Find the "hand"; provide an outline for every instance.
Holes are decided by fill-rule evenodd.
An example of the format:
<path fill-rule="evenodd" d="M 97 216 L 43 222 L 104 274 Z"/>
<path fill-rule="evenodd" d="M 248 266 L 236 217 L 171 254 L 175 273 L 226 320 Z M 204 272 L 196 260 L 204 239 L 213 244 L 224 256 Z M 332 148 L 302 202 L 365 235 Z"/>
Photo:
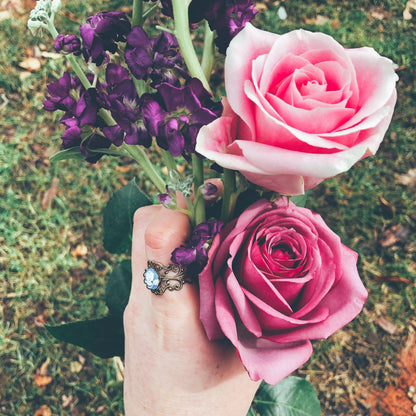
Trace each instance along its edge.
<path fill-rule="evenodd" d="M 130 298 L 124 314 L 125 338 L 125 366 L 124 399 L 126 416 L 163 416 L 245 416 L 259 384 L 250 380 L 237 355 L 233 346 L 226 341 L 209 342 L 199 319 L 198 287 L 187 283 L 180 291 L 167 291 L 162 295 L 155 295 L 146 288 L 143 279 L 143 273 L 147 266 L 147 260 L 155 260 L 167 266 L 170 262 L 171 252 L 186 241 L 190 231 L 187 215 L 158 206 L 147 206 L 136 211 L 134 221 L 132 259 L 132 286 Z"/>

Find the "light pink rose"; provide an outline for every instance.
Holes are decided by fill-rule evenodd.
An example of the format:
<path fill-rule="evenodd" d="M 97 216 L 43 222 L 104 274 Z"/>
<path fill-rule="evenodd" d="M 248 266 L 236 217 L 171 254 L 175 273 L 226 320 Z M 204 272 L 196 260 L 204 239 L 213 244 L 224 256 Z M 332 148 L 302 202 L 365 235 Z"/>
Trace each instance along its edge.
<path fill-rule="evenodd" d="M 196 151 L 226 168 L 238 170 L 252 182 L 278 192 L 290 195 L 300 194 L 318 184 L 325 179 L 346 171 L 359 160 L 376 152 L 390 123 L 396 99 L 395 85 L 398 78 L 389 59 L 382 57 L 371 48 L 345 49 L 328 35 L 299 30 L 280 35 L 262 31 L 249 24 L 233 39 L 228 49 L 225 64 L 225 85 L 227 97 L 223 116 L 201 129 L 197 139 Z"/>
<path fill-rule="evenodd" d="M 263 200 L 256 202 L 243 212 L 239 218 L 227 224 L 215 238 L 209 253 L 209 262 L 199 276 L 200 294 L 200 317 L 209 339 L 228 338 L 235 346 L 242 362 L 253 380 L 263 379 L 270 384 L 276 384 L 308 360 L 313 351 L 310 340 L 326 338 L 349 322 L 360 312 L 367 297 L 367 293 L 359 277 L 356 265 L 358 254 L 342 244 L 339 237 L 331 231 L 318 214 L 296 206 L 284 197 L 273 203 Z"/>

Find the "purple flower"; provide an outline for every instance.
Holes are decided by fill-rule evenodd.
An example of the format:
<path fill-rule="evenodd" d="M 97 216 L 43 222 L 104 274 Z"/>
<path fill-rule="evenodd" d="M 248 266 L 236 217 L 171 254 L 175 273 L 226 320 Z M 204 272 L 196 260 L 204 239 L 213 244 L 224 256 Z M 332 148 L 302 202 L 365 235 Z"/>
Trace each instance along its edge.
<path fill-rule="evenodd" d="M 186 72 L 181 68 L 182 62 L 178 44 L 175 37 L 169 33 L 163 32 L 156 38 L 150 39 L 144 30 L 139 26 L 135 26 L 127 37 L 127 49 L 125 55 L 127 65 L 134 76 L 138 79 L 146 80 L 150 78 L 152 82 L 151 86 L 155 87 L 163 82 L 167 82 L 179 86 L 180 84 L 178 80 L 171 71 L 174 71 L 185 77 L 187 76 Z"/>
<path fill-rule="evenodd" d="M 188 273 L 197 275 L 203 270 L 208 260 L 208 252 L 214 237 L 221 229 L 223 225 L 223 221 L 215 219 L 211 221 L 205 221 L 194 228 L 188 243 L 188 247 L 182 246 L 176 249 L 172 252 L 171 261 L 182 266 L 187 268 Z"/>
<path fill-rule="evenodd" d="M 197 78 L 193 78 L 182 87 L 178 87 L 165 83 L 161 84 L 158 88 L 158 93 L 152 95 L 148 94 L 143 96 L 143 108 L 142 108 L 144 124 L 151 135 L 156 137 L 158 145 L 162 148 L 169 151 L 173 156 L 177 156 L 186 152 L 194 153 L 197 133 L 202 126 L 208 124 L 220 116 L 222 109 L 222 105 L 213 101 L 210 94 L 205 90 L 201 82 Z"/>
<path fill-rule="evenodd" d="M 204 19 L 207 20 L 211 29 L 216 31 L 217 35 L 215 42 L 221 53 L 225 53 L 230 42 L 235 35 L 244 28 L 245 24 L 253 20 L 257 12 L 254 8 L 254 0 L 192 0 L 188 9 L 189 21 L 191 24 L 196 23 Z M 173 18 L 172 0 L 162 0 L 162 13 Z"/>
<path fill-rule="evenodd" d="M 174 209 L 177 205 L 175 192 L 172 192 L 166 184 L 166 193 L 162 193 L 157 195 L 157 197 L 159 201 L 164 207 Z"/>
<path fill-rule="evenodd" d="M 98 116 L 98 112 L 101 107 L 98 98 L 97 90 L 95 88 L 85 89 L 78 77 L 72 78 L 66 71 L 57 83 L 52 83 L 47 86 L 47 94 L 44 103 L 44 108 L 48 111 L 62 110 L 64 113 L 60 121 L 67 128 L 62 136 L 62 142 L 64 149 L 67 149 L 79 146 L 81 151 L 89 162 L 94 163 L 103 155 L 100 153 L 92 153 L 90 149 L 108 148 L 112 142 L 103 136 L 96 133 L 86 136 L 82 126 L 89 125 L 96 128 L 104 128 L 103 120 Z M 92 81 L 90 73 L 87 77 Z M 100 83 L 96 86 L 100 89 Z"/>
<path fill-rule="evenodd" d="M 77 36 L 73 35 L 66 35 L 60 34 L 56 37 L 54 47 L 57 52 L 72 53 L 77 56 L 81 54 L 81 40 Z"/>
<path fill-rule="evenodd" d="M 106 51 L 113 53 L 117 51 L 117 46 L 116 42 L 125 42 L 127 34 L 131 31 L 131 26 L 127 16 L 122 12 L 103 12 L 90 16 L 84 24 L 80 26 L 80 31 L 83 42 L 83 47 L 82 52 L 87 63 L 90 59 L 96 66 L 109 61 L 109 57 Z"/>
<path fill-rule="evenodd" d="M 117 124 L 116 126 L 107 127 L 103 129 L 104 134 L 116 145 L 120 146 L 124 141 L 128 144 L 138 144 L 150 147 L 152 139 L 150 135 L 141 123 L 141 101 L 138 95 L 133 81 L 131 80 L 127 69 L 116 63 L 111 63 L 107 66 L 106 73 L 106 83 L 101 84 L 100 96 L 102 100 L 102 106 L 110 111 Z"/>
<path fill-rule="evenodd" d="M 218 191 L 218 187 L 214 184 L 210 182 L 207 182 L 201 186 L 201 193 L 205 201 L 212 201 L 216 199 L 218 197 L 217 193 Z"/>

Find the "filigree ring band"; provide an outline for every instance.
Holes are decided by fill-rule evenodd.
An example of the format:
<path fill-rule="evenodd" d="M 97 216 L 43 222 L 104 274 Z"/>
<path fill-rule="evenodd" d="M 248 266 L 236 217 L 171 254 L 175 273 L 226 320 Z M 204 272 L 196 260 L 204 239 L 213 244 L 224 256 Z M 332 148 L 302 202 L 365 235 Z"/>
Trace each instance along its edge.
<path fill-rule="evenodd" d="M 185 283 L 190 283 L 190 281 L 186 279 L 184 270 L 179 264 L 170 264 L 167 266 L 155 261 L 148 261 L 146 266 L 148 266 L 143 275 L 146 287 L 154 294 L 159 295 L 163 294 L 166 290 L 175 291 L 179 291 Z"/>

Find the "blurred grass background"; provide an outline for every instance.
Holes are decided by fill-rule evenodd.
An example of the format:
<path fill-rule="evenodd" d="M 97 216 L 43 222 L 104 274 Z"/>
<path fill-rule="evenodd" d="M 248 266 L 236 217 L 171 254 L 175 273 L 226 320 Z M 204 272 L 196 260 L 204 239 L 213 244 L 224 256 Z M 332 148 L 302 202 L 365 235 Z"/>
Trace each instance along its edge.
<path fill-rule="evenodd" d="M 46 85 L 57 80 L 65 68 L 65 61 L 52 55 L 53 47 L 50 37 L 33 38 L 24 25 L 33 0 L 5 0 L 1 4 L 0 25 L 0 415 L 122 415 L 122 383 L 116 361 L 99 359 L 73 346 L 56 343 L 42 325 L 105 315 L 104 283 L 117 259 L 103 250 L 101 238 L 102 210 L 112 193 L 136 175 L 145 191 L 151 191 L 150 185 L 136 166 L 126 159 L 104 158 L 94 166 L 75 161 L 52 163 L 47 159 L 59 149 L 62 129 L 59 125 L 59 115 L 42 111 Z M 342 237 L 344 243 L 360 253 L 360 273 L 370 293 L 365 312 L 343 330 L 326 341 L 314 342 L 314 356 L 298 373 L 312 382 L 318 391 L 324 415 L 367 415 L 373 410 L 365 404 L 365 391 L 382 389 L 397 378 L 396 356 L 412 329 L 415 317 L 416 280 L 415 243 L 416 215 L 415 193 L 416 189 L 415 120 L 416 9 L 412 19 L 403 19 L 406 0 L 372 1 L 293 1 L 258 2 L 259 13 L 254 25 L 279 33 L 299 28 L 328 33 L 347 47 L 371 46 L 381 54 L 392 59 L 399 66 L 398 103 L 391 127 L 377 155 L 361 162 L 348 172 L 318 186 L 311 194 L 308 206 L 321 214 L 329 225 Z M 75 33 L 87 16 L 103 10 L 129 10 L 129 2 L 120 0 L 63 1 L 63 12 L 57 18 L 58 32 Z M 29 57 L 35 57 L 40 63 L 38 70 L 21 68 Z M 278 10 L 283 5 L 289 18 L 279 19 Z"/>

